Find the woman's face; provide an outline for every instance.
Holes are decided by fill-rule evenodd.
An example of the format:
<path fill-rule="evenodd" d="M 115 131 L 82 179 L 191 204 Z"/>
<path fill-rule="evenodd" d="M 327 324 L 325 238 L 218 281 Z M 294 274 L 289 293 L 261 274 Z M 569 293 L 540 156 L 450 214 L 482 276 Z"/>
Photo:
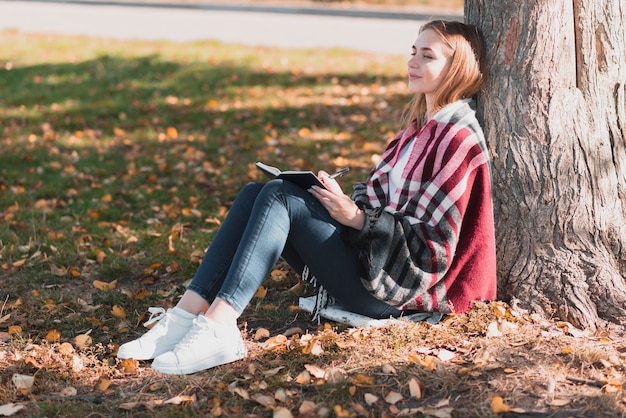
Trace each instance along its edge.
<path fill-rule="evenodd" d="M 412 56 L 408 62 L 408 87 L 410 92 L 415 93 L 422 93 L 426 95 L 427 100 L 438 89 L 442 82 L 450 67 L 452 59 L 452 53 L 435 31 L 428 29 L 420 33 L 412 48 Z"/>

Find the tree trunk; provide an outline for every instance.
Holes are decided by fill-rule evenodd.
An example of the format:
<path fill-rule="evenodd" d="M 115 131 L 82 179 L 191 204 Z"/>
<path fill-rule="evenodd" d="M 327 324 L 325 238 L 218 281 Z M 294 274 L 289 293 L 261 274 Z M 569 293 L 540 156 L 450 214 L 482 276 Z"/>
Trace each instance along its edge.
<path fill-rule="evenodd" d="M 593 329 L 613 323 L 626 324 L 626 129 L 626 7 L 621 0 L 465 0 L 465 21 L 477 25 L 486 41 L 488 59 L 487 82 L 478 99 L 479 109 L 492 159 L 500 299 L 516 301 L 529 310 L 555 316 L 584 328 Z"/>

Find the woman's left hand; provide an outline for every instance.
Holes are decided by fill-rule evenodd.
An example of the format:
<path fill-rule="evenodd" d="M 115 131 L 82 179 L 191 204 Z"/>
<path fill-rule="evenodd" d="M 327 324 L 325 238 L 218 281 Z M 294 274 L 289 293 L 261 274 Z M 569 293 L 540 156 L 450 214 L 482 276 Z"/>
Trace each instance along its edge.
<path fill-rule="evenodd" d="M 352 199 L 343 192 L 336 180 L 329 178 L 327 172 L 321 171 L 318 176 L 322 182 L 326 186 L 326 190 L 317 186 L 313 186 L 309 191 L 316 197 L 328 212 L 332 218 L 344 225 L 360 230 L 362 229 L 365 221 L 365 216 L 362 210 L 358 208 Z"/>

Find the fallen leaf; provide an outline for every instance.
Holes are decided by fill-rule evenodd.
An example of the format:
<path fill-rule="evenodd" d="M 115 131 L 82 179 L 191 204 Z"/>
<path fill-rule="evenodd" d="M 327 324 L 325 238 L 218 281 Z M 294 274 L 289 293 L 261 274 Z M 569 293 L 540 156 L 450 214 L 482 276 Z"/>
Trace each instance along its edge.
<path fill-rule="evenodd" d="M 274 399 L 282 403 L 286 403 L 288 399 L 288 395 L 285 389 L 283 388 L 279 388 L 275 391 L 274 395 Z"/>
<path fill-rule="evenodd" d="M 279 371 L 285 367 L 286 366 L 280 366 L 263 372 L 263 375 L 266 377 L 270 377 L 276 375 Z"/>
<path fill-rule="evenodd" d="M 74 347 L 69 342 L 65 342 L 60 344 L 59 349 L 59 353 L 68 356 L 72 355 L 76 352 L 75 351 Z"/>
<path fill-rule="evenodd" d="M 34 376 L 19 374 L 15 373 L 12 377 L 12 381 L 14 386 L 21 392 L 25 395 L 29 393 L 33 385 L 35 380 Z"/>
<path fill-rule="evenodd" d="M 22 332 L 22 327 L 18 325 L 13 325 L 8 327 L 8 334 L 11 335 L 20 335 Z"/>
<path fill-rule="evenodd" d="M 116 317 L 122 319 L 126 318 L 126 315 L 125 311 L 121 306 L 117 305 L 113 305 L 112 309 L 111 310 L 111 314 Z"/>
<path fill-rule="evenodd" d="M 389 364 L 385 364 L 384 366 L 383 364 L 382 370 L 384 374 L 389 374 L 396 375 L 397 373 L 396 369 L 392 366 Z"/>
<path fill-rule="evenodd" d="M 236 386 L 229 386 L 229 390 L 230 392 L 238 395 L 244 399 L 249 400 L 250 398 L 248 391 L 240 387 Z"/>
<path fill-rule="evenodd" d="M 75 345 L 80 349 L 84 350 L 92 344 L 92 337 L 87 334 L 81 334 L 77 336 L 76 336 L 74 340 Z"/>
<path fill-rule="evenodd" d="M 69 386 L 62 389 L 58 394 L 59 396 L 64 397 L 69 397 L 76 396 L 77 394 L 77 389 L 73 387 Z"/>
<path fill-rule="evenodd" d="M 305 345 L 302 349 L 302 353 L 305 354 L 309 354 L 317 356 L 321 355 L 324 352 L 323 347 L 321 341 L 317 338 L 311 338 Z"/>
<path fill-rule="evenodd" d="M 186 402 L 193 403 L 197 400 L 195 395 L 188 396 L 184 395 L 180 395 L 175 397 L 173 397 L 163 402 L 167 404 L 179 405 Z"/>
<path fill-rule="evenodd" d="M 306 371 L 303 371 L 296 377 L 295 382 L 302 385 L 309 384 L 311 380 L 311 376 L 309 372 L 305 370 Z"/>
<path fill-rule="evenodd" d="M 510 406 L 505 403 L 504 402 L 502 397 L 498 396 L 494 396 L 491 402 L 491 406 L 492 412 L 497 413 L 510 412 Z"/>
<path fill-rule="evenodd" d="M 96 254 L 96 261 L 100 264 L 102 264 L 106 256 L 106 255 L 103 250 L 98 250 Z"/>
<path fill-rule="evenodd" d="M 293 415 L 290 410 L 284 407 L 280 407 L 280 408 L 274 410 L 273 414 L 273 418 L 291 418 L 294 416 Z"/>
<path fill-rule="evenodd" d="M 286 347 L 288 340 L 286 336 L 282 335 L 279 334 L 279 335 L 272 337 L 265 341 L 264 345 L 264 349 L 269 350 L 274 350 L 283 348 L 287 348 Z"/>
<path fill-rule="evenodd" d="M 305 368 L 310 374 L 312 376 L 319 379 L 323 379 L 326 375 L 326 371 L 323 369 L 317 366 L 309 364 L 305 364 Z"/>
<path fill-rule="evenodd" d="M 325 379 L 328 383 L 333 384 L 344 383 L 342 382 L 346 381 L 347 374 L 344 369 L 336 368 L 332 368 L 326 372 L 324 376 Z"/>
<path fill-rule="evenodd" d="M 261 298 L 259 299 L 265 298 L 265 297 L 267 293 L 267 289 L 263 286 L 261 284 L 255 293 L 253 297 L 256 298 Z"/>
<path fill-rule="evenodd" d="M 256 341 L 258 341 L 265 338 L 269 338 L 270 336 L 270 331 L 264 328 L 260 328 L 255 332 L 254 339 Z"/>
<path fill-rule="evenodd" d="M 249 397 L 252 401 L 253 400 L 263 406 L 270 407 L 275 405 L 275 400 L 271 397 L 268 396 L 261 393 L 256 393 Z"/>
<path fill-rule="evenodd" d="M 408 383 L 410 396 L 418 400 L 422 398 L 424 394 L 425 385 L 422 381 L 413 377 L 409 379 Z"/>
<path fill-rule="evenodd" d="M 96 386 L 96 389 L 101 392 L 106 392 L 110 385 L 112 383 L 110 379 L 104 378 L 100 378 Z"/>
<path fill-rule="evenodd" d="M 445 362 L 448 361 L 452 360 L 455 356 L 456 355 L 452 352 L 448 350 L 443 349 L 441 350 L 440 350 L 437 356 L 440 360 Z"/>
<path fill-rule="evenodd" d="M 95 287 L 100 290 L 105 291 L 111 290 L 115 289 L 117 284 L 117 280 L 115 280 L 109 283 L 97 280 L 94 280 L 93 283 L 94 287 Z"/>
<path fill-rule="evenodd" d="M 12 262 L 12 267 L 20 267 L 24 265 L 27 260 L 25 259 L 21 259 L 23 260 L 19 260 L 13 263 Z"/>
<path fill-rule="evenodd" d="M 503 335 L 501 331 L 499 330 L 497 321 L 492 321 L 487 328 L 486 336 L 489 337 L 499 337 Z"/>
<path fill-rule="evenodd" d="M 351 383 L 354 385 L 373 385 L 374 383 L 374 378 L 371 376 L 366 375 L 361 373 L 359 373 L 352 379 Z"/>
<path fill-rule="evenodd" d="M 343 408 L 339 405 L 335 405 L 333 408 L 333 410 L 335 414 L 336 417 L 343 418 L 347 418 L 351 416 L 351 411 L 348 410 Z"/>
<path fill-rule="evenodd" d="M 65 276 L 67 274 L 67 270 L 63 267 L 58 267 L 53 264 L 51 266 L 51 272 L 54 276 L 61 277 Z"/>
<path fill-rule="evenodd" d="M 370 406 L 378 401 L 379 398 L 376 396 L 370 393 L 365 393 L 364 395 L 364 399 L 367 404 L 368 405 Z"/>
<path fill-rule="evenodd" d="M 61 337 L 60 331 L 53 329 L 48 332 L 45 338 L 48 342 L 55 343 L 60 341 L 60 337 Z"/>
<path fill-rule="evenodd" d="M 25 405 L 20 404 L 8 403 L 9 404 L 0 405 L 0 415 L 5 416 L 10 416 L 21 410 L 25 408 Z"/>
<path fill-rule="evenodd" d="M 314 402 L 310 401 L 303 401 L 298 411 L 301 416 L 309 416 L 313 414 L 316 410 L 317 406 Z"/>
<path fill-rule="evenodd" d="M 129 358 L 121 361 L 120 365 L 120 369 L 123 373 L 130 374 L 136 374 L 138 371 L 139 363 L 138 361 L 131 358 Z"/>
<path fill-rule="evenodd" d="M 402 394 L 399 393 L 394 391 L 390 391 L 385 397 L 385 401 L 390 404 L 393 405 L 398 402 L 404 399 L 402 395 Z"/>

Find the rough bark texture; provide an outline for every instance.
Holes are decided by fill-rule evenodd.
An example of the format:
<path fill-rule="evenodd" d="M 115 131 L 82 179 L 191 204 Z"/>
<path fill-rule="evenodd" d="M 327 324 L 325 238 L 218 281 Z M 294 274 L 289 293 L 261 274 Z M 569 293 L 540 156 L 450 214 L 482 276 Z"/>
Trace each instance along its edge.
<path fill-rule="evenodd" d="M 625 95 L 626 73 L 626 4 L 621 0 L 465 0 L 465 20 L 478 26 L 484 37 L 488 52 L 488 81 L 479 98 L 479 106 L 492 158 L 500 299 L 518 301 L 531 311 L 542 312 L 590 329 L 611 323 L 626 324 L 626 122 Z"/>

